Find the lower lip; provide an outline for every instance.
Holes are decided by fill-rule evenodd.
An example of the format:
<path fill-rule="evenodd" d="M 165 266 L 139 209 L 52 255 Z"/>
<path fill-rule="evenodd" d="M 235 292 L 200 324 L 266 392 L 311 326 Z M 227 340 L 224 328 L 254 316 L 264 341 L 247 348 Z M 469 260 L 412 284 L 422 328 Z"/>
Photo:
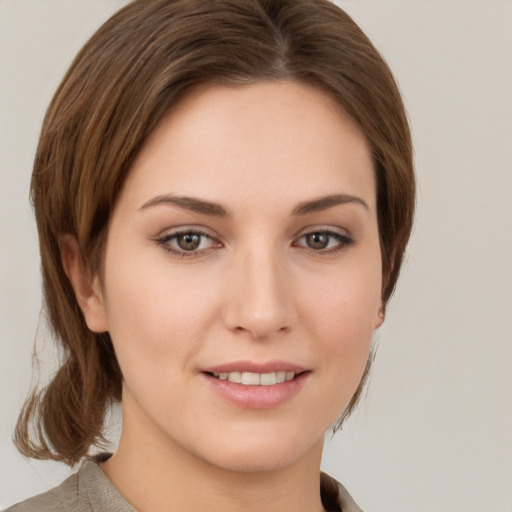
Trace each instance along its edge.
<path fill-rule="evenodd" d="M 218 379 L 208 374 L 204 373 L 202 375 L 219 395 L 236 406 L 248 409 L 268 409 L 277 407 L 284 403 L 296 395 L 302 388 L 311 372 L 303 372 L 292 380 L 277 384 L 268 386 L 258 385 L 252 386 L 235 383 L 225 380 Z"/>

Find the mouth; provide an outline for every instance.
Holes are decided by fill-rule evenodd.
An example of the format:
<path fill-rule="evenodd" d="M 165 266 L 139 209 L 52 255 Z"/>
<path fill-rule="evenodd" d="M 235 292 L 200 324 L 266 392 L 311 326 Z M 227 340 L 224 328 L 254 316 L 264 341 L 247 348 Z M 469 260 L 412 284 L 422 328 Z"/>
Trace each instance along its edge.
<path fill-rule="evenodd" d="M 214 373 L 216 372 L 204 372 L 208 375 L 216 379 L 223 381 L 228 381 L 232 383 L 248 386 L 271 386 L 291 381 L 305 372 L 297 372 L 280 370 L 278 371 L 263 373 L 245 372 L 235 371 Z"/>
<path fill-rule="evenodd" d="M 201 372 L 206 381 L 210 385 L 212 390 L 224 399 L 237 407 L 257 410 L 274 408 L 280 406 L 297 395 L 309 379 L 312 370 L 285 363 L 279 364 L 272 363 L 264 364 L 258 364 L 248 362 L 241 364 L 234 363 L 206 369 Z"/>

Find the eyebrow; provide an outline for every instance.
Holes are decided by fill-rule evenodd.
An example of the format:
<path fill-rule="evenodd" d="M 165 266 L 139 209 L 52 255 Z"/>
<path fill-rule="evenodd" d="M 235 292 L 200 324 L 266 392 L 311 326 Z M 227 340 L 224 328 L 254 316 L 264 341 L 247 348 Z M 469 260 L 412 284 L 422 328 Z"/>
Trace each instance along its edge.
<path fill-rule="evenodd" d="M 195 212 L 203 214 L 221 217 L 226 217 L 229 215 L 227 210 L 222 206 L 216 203 L 211 202 L 191 197 L 181 196 L 175 196 L 166 194 L 154 197 L 142 205 L 138 210 L 142 210 L 159 205 L 163 205 L 167 204 Z"/>
<path fill-rule="evenodd" d="M 351 203 L 355 203 L 361 205 L 367 210 L 369 210 L 367 203 L 359 197 L 345 194 L 335 194 L 300 203 L 293 211 L 293 215 L 303 215 L 328 209 L 340 205 Z"/>
<path fill-rule="evenodd" d="M 165 194 L 154 197 L 143 204 L 138 210 L 142 210 L 160 205 L 166 205 L 176 206 L 191 211 L 203 214 L 221 217 L 228 217 L 229 213 L 224 207 L 217 203 L 186 196 L 174 196 L 169 194 Z M 359 204 L 369 211 L 367 203 L 359 197 L 345 194 L 335 194 L 299 203 L 292 211 L 292 215 L 299 216 L 324 210 L 340 205 L 351 203 Z"/>

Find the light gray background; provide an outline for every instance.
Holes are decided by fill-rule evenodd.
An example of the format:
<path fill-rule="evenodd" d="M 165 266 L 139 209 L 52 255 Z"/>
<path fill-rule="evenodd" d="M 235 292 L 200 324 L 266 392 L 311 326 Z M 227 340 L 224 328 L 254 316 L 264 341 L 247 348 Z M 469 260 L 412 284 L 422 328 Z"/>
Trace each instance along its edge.
<path fill-rule="evenodd" d="M 512 312 L 512 1 L 508 0 L 339 0 L 385 55 L 397 77 L 407 103 L 415 141 L 419 192 L 416 226 L 397 293 L 389 309 L 387 321 L 378 334 L 379 349 L 368 396 L 344 430 L 326 445 L 324 468 L 344 483 L 366 511 L 385 512 L 512 511 L 512 338 L 509 324 Z M 36 233 L 27 196 L 32 162 L 44 110 L 73 56 L 96 27 L 124 2 L 120 0 L 0 0 L 0 474 L 0 509 L 61 482 L 68 469 L 57 464 L 29 462 L 17 454 L 10 440 L 18 410 L 30 383 L 33 344 L 39 316 L 40 286 Z"/>

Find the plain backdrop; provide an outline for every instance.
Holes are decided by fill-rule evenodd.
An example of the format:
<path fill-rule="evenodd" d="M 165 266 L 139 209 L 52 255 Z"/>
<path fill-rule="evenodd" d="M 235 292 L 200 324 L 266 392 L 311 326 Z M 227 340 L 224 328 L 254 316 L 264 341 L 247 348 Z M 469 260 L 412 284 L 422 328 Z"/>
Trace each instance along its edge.
<path fill-rule="evenodd" d="M 512 512 L 512 217 L 512 2 L 508 0 L 339 0 L 338 4 L 354 17 L 386 57 L 398 80 L 408 108 L 415 143 L 419 193 L 415 228 L 398 290 L 388 310 L 388 319 L 377 335 L 379 347 L 368 394 L 343 431 L 326 443 L 324 469 L 344 483 L 365 510 L 379 512 Z M 102 21 L 125 2 L 118 0 L 0 0 L 0 491 L 0 509 L 59 483 L 70 471 L 62 465 L 24 460 L 10 442 L 17 414 L 31 382 L 31 358 L 38 325 L 38 339 L 44 339 L 44 324 L 39 321 L 40 295 L 39 261 L 36 233 L 28 198 L 31 167 L 42 119 L 49 100 L 76 52 Z M 43 358 L 42 371 L 52 371 L 52 354 Z"/>

